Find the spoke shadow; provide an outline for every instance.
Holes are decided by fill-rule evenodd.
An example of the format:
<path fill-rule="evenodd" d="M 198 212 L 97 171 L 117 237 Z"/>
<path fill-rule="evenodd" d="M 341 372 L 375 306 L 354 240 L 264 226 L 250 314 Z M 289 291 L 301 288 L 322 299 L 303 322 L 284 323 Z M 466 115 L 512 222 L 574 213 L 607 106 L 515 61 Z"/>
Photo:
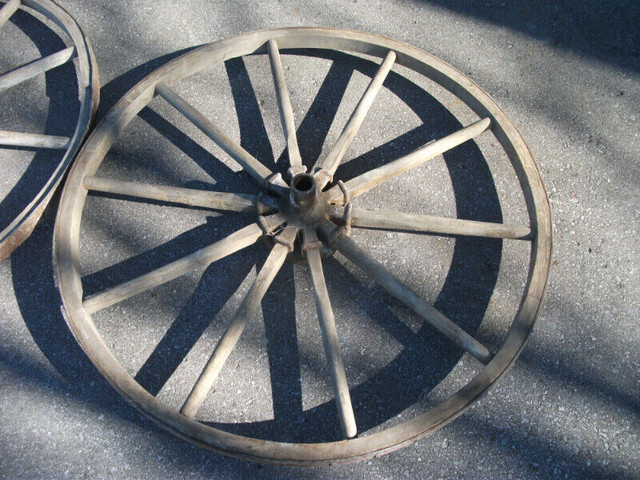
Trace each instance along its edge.
<path fill-rule="evenodd" d="M 308 441 L 307 418 L 303 410 L 300 362 L 295 311 L 295 289 L 293 271 L 293 265 L 287 262 L 276 276 L 272 285 L 263 298 L 262 305 L 272 399 L 273 420 L 239 423 L 205 422 L 210 426 L 238 434 L 259 438 L 292 442 Z"/>
<path fill-rule="evenodd" d="M 348 150 L 344 162 L 340 164 L 336 173 L 336 178 L 346 181 L 366 171 L 380 166 L 409 153 L 422 146 L 432 139 L 441 137 L 445 132 L 454 128 L 459 124 L 452 115 L 445 115 L 446 111 L 436 99 L 429 95 L 425 95 L 423 90 L 410 80 L 391 70 L 385 80 L 383 86 L 407 104 L 419 117 L 422 122 L 419 126 L 354 158 L 349 158 Z M 371 78 L 375 76 L 379 67 L 378 63 L 365 59 L 338 52 L 323 55 L 320 51 L 315 56 L 333 59 L 336 65 L 349 65 L 352 73 L 356 71 Z"/>
<path fill-rule="evenodd" d="M 153 395 L 157 395 L 223 307 L 228 299 L 237 291 L 243 280 L 252 268 L 255 262 L 252 256 L 238 252 L 211 264 L 203 274 L 195 290 L 189 300 L 135 376 L 135 380 Z M 210 294 L 213 289 L 215 294 Z"/>
<path fill-rule="evenodd" d="M 110 81 L 106 84 L 101 86 L 100 95 L 100 104 L 96 116 L 95 123 L 98 124 L 115 105 L 128 91 L 149 74 L 174 59 L 198 47 L 197 45 L 172 52 L 153 59 L 127 71 Z"/>
<path fill-rule="evenodd" d="M 370 430 L 396 416 L 417 402 L 421 402 L 429 391 L 441 382 L 459 360 L 461 352 L 430 328 L 424 325 L 415 334 L 389 307 L 401 305 L 377 285 L 372 288 L 356 280 L 348 268 L 334 257 L 324 262 L 327 278 L 331 279 L 330 297 L 337 303 L 353 301 L 359 310 L 365 313 L 369 320 L 383 329 L 403 347 L 400 353 L 382 369 L 361 383 L 351 387 L 350 392 L 359 431 L 364 432 Z M 335 440 L 341 438 L 337 423 L 335 400 L 305 411 L 309 422 L 315 422 L 319 425 L 333 424 L 333 430 L 319 429 L 312 438 L 317 442 L 331 432 Z M 366 336 L 367 325 L 363 324 L 360 327 Z M 359 370 L 365 369 L 365 365 L 360 365 Z M 324 419 L 323 423 L 316 420 Z"/>
<path fill-rule="evenodd" d="M 240 215 L 235 215 L 227 218 L 219 217 L 207 217 L 207 222 L 176 237 L 168 242 L 126 259 L 111 266 L 87 275 L 82 278 L 83 289 L 85 297 L 94 294 L 150 272 L 184 256 L 188 255 L 221 239 L 227 235 L 219 230 L 224 220 L 225 231 L 231 232 L 239 229 L 248 224 L 246 216 Z M 114 227 L 110 225 L 104 228 Z"/>
<path fill-rule="evenodd" d="M 262 303 L 267 349 L 274 416 L 272 436 L 282 438 L 286 441 L 297 442 L 301 441 L 301 434 L 303 417 L 302 390 L 300 378 L 300 362 L 296 327 L 295 302 L 295 289 L 293 273 L 293 267 L 290 263 L 286 263 L 281 270 L 275 280 L 273 285 L 266 294 Z"/>
<path fill-rule="evenodd" d="M 124 400 L 97 371 L 73 337 L 60 311 L 61 299 L 54 281 L 54 267 L 51 261 L 53 254 L 51 240 L 53 236 L 55 213 L 53 209 L 46 212 L 33 234 L 11 256 L 12 279 L 17 302 L 23 319 L 35 343 L 56 370 L 68 381 L 75 394 L 87 402 L 97 404 L 103 408 L 115 408 L 115 413 L 131 422 L 149 426 L 137 413 L 133 412 Z M 101 88 L 101 102 L 97 115 L 98 119 L 102 118 L 123 95 L 140 80 L 160 66 L 192 49 L 187 48 L 152 60 L 124 73 Z M 127 280 L 133 275 L 151 270 L 148 260 L 138 257 L 86 278 L 87 293 L 95 292 L 108 286 L 112 286 Z M 195 249 L 192 242 L 203 241 L 186 233 L 180 240 L 158 247 L 155 266 L 159 266 L 181 251 Z M 213 223 L 209 221 L 199 228 L 205 231 L 211 230 Z M 231 223 L 240 221 L 241 216 L 229 216 Z M 150 123 L 159 125 L 163 123 L 152 118 Z M 12 19 L 21 18 L 21 13 L 17 12 Z M 131 238 L 122 239 L 133 243 Z"/>
<path fill-rule="evenodd" d="M 254 182 L 248 181 L 249 177 L 244 171 L 235 172 L 212 154 L 193 140 L 186 134 L 162 116 L 147 106 L 137 116 L 143 120 L 164 138 L 182 151 L 215 181 L 215 185 L 192 181 L 188 186 L 202 185 L 208 190 L 220 191 L 221 186 L 226 191 L 241 193 L 256 193 L 258 185 Z"/>
<path fill-rule="evenodd" d="M 275 161 L 273 152 L 263 119 L 258 100 L 246 67 L 242 58 L 229 59 L 224 63 L 231 88 L 237 114 L 240 131 L 240 145 L 264 165 L 271 169 Z"/>

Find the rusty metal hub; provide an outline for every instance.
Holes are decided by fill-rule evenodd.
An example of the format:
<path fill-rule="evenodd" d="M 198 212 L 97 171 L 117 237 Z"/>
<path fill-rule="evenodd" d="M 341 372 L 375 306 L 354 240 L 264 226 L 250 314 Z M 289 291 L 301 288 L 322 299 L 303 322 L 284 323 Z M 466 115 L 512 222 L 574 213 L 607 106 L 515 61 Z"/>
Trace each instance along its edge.
<path fill-rule="evenodd" d="M 270 248 L 277 242 L 291 247 L 287 260 L 297 264 L 306 261 L 305 251 L 314 248 L 321 248 L 322 256 L 327 257 L 335 253 L 332 244 L 338 236 L 350 233 L 351 204 L 335 205 L 335 192 L 330 190 L 322 191 L 320 187 L 327 177 L 325 170 L 320 170 L 313 174 L 301 172 L 294 175 L 289 184 L 285 188 L 280 176 L 276 176 L 267 188 L 268 196 L 260 196 L 261 207 L 258 212 L 265 213 L 278 214 L 277 219 L 283 220 L 282 224 L 274 219 L 268 220 L 263 214 L 259 220 L 264 230 L 266 243 Z M 292 245 L 282 234 L 286 226 L 296 227 L 296 235 Z M 339 187 L 344 191 L 343 203 L 349 199 L 346 188 L 343 184 Z"/>

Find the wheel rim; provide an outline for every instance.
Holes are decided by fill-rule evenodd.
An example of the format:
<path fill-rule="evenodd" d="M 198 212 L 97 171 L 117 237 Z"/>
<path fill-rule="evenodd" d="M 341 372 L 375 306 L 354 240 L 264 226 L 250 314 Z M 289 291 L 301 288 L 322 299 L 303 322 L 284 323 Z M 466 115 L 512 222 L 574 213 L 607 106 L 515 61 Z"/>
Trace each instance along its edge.
<path fill-rule="evenodd" d="M 88 140 L 70 174 L 62 196 L 55 234 L 57 273 L 65 317 L 76 338 L 100 371 L 123 396 L 161 426 L 192 442 L 223 453 L 259 461 L 295 464 L 309 464 L 351 461 L 381 454 L 412 442 L 454 420 L 511 365 L 522 348 L 535 319 L 546 284 L 551 246 L 550 215 L 547 198 L 536 166 L 520 134 L 499 107 L 467 77 L 435 57 L 399 42 L 359 32 L 305 28 L 295 28 L 251 33 L 195 49 L 149 75 L 121 99 Z M 331 375 L 344 439 L 311 443 L 282 442 L 229 433 L 192 419 L 288 253 L 296 248 L 309 261 Z M 320 244 L 334 248 L 448 339 L 485 364 L 465 385 L 430 409 L 402 423 L 353 438 L 356 427 L 322 268 Z M 261 236 L 271 236 L 273 247 L 244 301 L 237 310 L 180 412 L 152 396 L 127 372 L 106 345 L 89 315 L 191 270 L 195 265 L 205 265 L 256 242 Z M 495 355 L 480 342 L 438 312 L 349 238 L 349 227 L 393 229 L 514 239 L 530 242 L 529 269 L 517 313 Z M 256 221 L 216 243 L 132 281 L 83 299 L 80 259 L 81 219 L 88 190 L 235 211 L 254 211 Z M 488 225 L 482 222 L 447 222 L 442 231 L 430 217 L 394 215 L 390 224 L 388 212 L 379 215 L 351 205 L 353 198 L 490 128 L 506 154 L 519 180 L 529 219 L 529 226 Z M 202 199 L 192 190 L 153 188 L 97 177 L 95 173 L 120 132 L 156 94 L 196 125 L 242 166 L 263 192 L 260 197 L 233 195 Z M 401 65 L 445 87 L 481 119 L 469 126 L 408 155 L 341 183 L 338 166 L 392 65 Z M 197 111 L 174 91 L 173 85 L 224 60 L 264 52 L 269 59 L 289 155 L 289 181 L 256 160 Z M 331 152 L 320 159 L 307 175 L 300 156 L 279 49 L 335 49 L 384 59 Z"/>
<path fill-rule="evenodd" d="M 21 65 L 12 65 L 8 71 L 0 74 L 0 95 L 11 95 L 11 89 L 31 79 L 62 66 L 73 60 L 77 83 L 79 103 L 76 120 L 68 136 L 45 135 L 34 132 L 0 130 L 0 149 L 6 149 L 7 156 L 11 159 L 12 148 L 24 148 L 28 150 L 60 152 L 45 161 L 55 162 L 55 168 L 51 167 L 46 181 L 40 183 L 44 185 L 31 200 L 19 200 L 20 208 L 16 216 L 0 231 L 0 259 L 6 257 L 29 236 L 43 212 L 80 146 L 89 128 L 90 122 L 98 106 L 99 88 L 97 66 L 89 43 L 79 26 L 68 13 L 56 4 L 47 0 L 12 0 L 0 5 L 0 27 L 12 17 L 16 12 L 24 10 L 31 14 L 37 12 L 60 28 L 66 48 L 54 53 Z M 32 162 L 43 161 L 36 154 Z M 12 192 L 21 196 L 20 192 Z M 23 183 L 29 179 L 23 178 Z"/>

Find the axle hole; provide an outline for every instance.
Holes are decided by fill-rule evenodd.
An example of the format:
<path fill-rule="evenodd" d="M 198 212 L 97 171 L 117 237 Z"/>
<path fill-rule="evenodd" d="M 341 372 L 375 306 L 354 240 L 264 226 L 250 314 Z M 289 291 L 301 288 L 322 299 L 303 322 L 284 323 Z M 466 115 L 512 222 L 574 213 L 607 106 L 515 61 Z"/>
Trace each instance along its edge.
<path fill-rule="evenodd" d="M 303 193 L 310 192 L 314 188 L 315 184 L 315 180 L 313 176 L 309 174 L 299 174 L 293 179 L 292 184 L 293 187 L 300 192 L 305 192 Z"/>

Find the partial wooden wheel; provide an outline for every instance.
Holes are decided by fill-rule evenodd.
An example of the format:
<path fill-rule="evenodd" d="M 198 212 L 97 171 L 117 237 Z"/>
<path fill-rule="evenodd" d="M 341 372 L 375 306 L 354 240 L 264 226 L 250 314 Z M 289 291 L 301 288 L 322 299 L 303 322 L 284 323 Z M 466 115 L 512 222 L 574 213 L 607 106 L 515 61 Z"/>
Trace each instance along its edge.
<path fill-rule="evenodd" d="M 405 446 L 454 420 L 507 370 L 520 352 L 534 322 L 545 289 L 551 249 L 550 207 L 538 170 L 519 132 L 494 101 L 462 73 L 427 53 L 394 40 L 358 32 L 310 28 L 295 28 L 250 33 L 194 49 L 149 75 L 122 98 L 92 134 L 71 171 L 62 195 L 55 233 L 55 259 L 65 318 L 79 343 L 104 377 L 128 400 L 158 424 L 186 440 L 222 453 L 263 462 L 305 465 L 360 460 Z M 233 96 L 237 120 L 221 107 Z"/>
<path fill-rule="evenodd" d="M 75 155 L 87 131 L 98 104 L 99 90 L 97 67 L 89 43 L 79 26 L 65 10 L 50 0 L 11 0 L 0 5 L 0 34 L 4 73 L 0 73 L 0 96 L 2 115 L 0 122 L 0 159 L 3 165 L 2 199 L 0 203 L 0 259 L 5 258 L 30 235 Z M 31 28 L 45 30 L 51 38 L 49 42 L 59 44 L 59 50 L 38 57 L 37 48 L 41 52 L 49 46 L 25 44 L 31 42 L 29 34 L 39 39 L 43 32 L 29 31 Z M 25 43 L 24 48 L 15 49 L 15 45 Z M 46 110 L 45 116 L 38 108 Z M 48 123 L 43 125 L 42 118 Z"/>

